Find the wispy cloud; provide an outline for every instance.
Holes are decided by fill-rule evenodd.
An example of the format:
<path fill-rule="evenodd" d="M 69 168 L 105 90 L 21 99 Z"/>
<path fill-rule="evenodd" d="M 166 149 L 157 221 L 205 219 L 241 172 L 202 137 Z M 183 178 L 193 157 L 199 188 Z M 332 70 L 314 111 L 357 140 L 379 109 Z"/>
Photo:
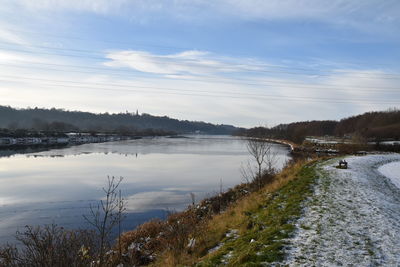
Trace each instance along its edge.
<path fill-rule="evenodd" d="M 205 74 L 228 73 L 234 72 L 255 71 L 261 67 L 252 65 L 249 60 L 220 57 L 211 53 L 203 51 L 185 51 L 180 53 L 167 55 L 159 55 L 141 51 L 117 51 L 108 53 L 105 57 L 111 60 L 103 64 L 110 67 L 128 67 L 138 71 L 149 73 L 170 75 L 179 74 L 194 74 L 192 75 Z"/>
<path fill-rule="evenodd" d="M 167 17 L 183 20 L 198 21 L 202 20 L 204 24 L 210 19 L 219 21 L 220 17 L 251 20 L 310 20 L 323 22 L 366 30 L 380 31 L 395 30 L 396 24 L 399 23 L 400 3 L 396 0 L 388 0 L 384 1 L 374 0 L 351 1 L 337 0 L 326 1 L 314 0 L 270 0 L 266 1 L 260 0 L 229 0 L 209 1 L 205 0 L 185 1 L 168 0 L 164 1 L 152 1 L 138 0 L 134 1 L 122 0 L 39 0 L 33 1 L 25 0 L 8 1 L 10 5 L 32 10 L 65 10 L 94 13 L 108 15 L 122 16 L 132 20 L 138 20 L 142 22 L 144 17 L 146 21 L 156 20 Z"/>
<path fill-rule="evenodd" d="M 6 30 L 6 29 L 0 27 L 0 40 L 9 43 L 21 45 L 28 45 L 29 43 L 27 40 L 20 35 L 15 33 L 10 30 Z"/>
<path fill-rule="evenodd" d="M 46 63 L 50 63 L 54 62 L 54 60 L 44 57 L 37 56 L 33 54 L 33 55 L 21 53 L 10 51 L 4 50 L 0 50 L 0 63 L 6 64 L 13 64 L 10 66 L 20 66 L 22 67 L 27 65 L 25 64 Z"/>

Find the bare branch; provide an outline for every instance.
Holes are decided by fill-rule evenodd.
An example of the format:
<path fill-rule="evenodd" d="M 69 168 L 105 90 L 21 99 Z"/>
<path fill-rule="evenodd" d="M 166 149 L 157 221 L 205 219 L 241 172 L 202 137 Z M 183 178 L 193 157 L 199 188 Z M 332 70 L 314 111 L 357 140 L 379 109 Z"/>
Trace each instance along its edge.
<path fill-rule="evenodd" d="M 113 175 L 112 177 L 108 176 L 107 179 L 107 187 L 102 188 L 105 194 L 105 199 L 100 200 L 100 204 L 98 204 L 96 209 L 90 204 L 90 216 L 83 216 L 86 221 L 95 228 L 99 237 L 100 243 L 99 262 L 99 266 L 103 266 L 104 259 L 104 255 L 107 247 L 108 249 L 110 245 L 109 237 L 115 225 L 119 225 L 119 233 L 120 231 L 120 223 L 126 217 L 122 215 L 125 210 L 125 200 L 121 196 L 121 192 L 117 190 L 123 178 L 116 179 Z"/>

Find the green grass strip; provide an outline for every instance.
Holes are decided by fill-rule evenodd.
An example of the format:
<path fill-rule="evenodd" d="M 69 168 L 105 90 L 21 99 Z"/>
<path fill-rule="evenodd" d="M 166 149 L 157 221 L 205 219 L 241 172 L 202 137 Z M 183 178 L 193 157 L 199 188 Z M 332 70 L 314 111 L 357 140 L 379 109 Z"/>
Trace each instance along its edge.
<path fill-rule="evenodd" d="M 316 178 L 315 164 L 304 166 L 294 179 L 274 193 L 272 197 L 267 197 L 259 204 L 257 209 L 245 212 L 248 219 L 244 222 L 247 226 L 245 231 L 240 233 L 239 237 L 235 238 L 226 238 L 221 241 L 225 244 L 210 257 L 195 265 L 196 267 L 217 266 L 221 265 L 228 266 L 257 266 L 268 265 L 273 262 L 278 263 L 284 259 L 284 252 L 283 248 L 287 245 L 287 239 L 293 235 L 296 221 L 301 215 L 303 201 L 312 194 L 312 185 Z"/>

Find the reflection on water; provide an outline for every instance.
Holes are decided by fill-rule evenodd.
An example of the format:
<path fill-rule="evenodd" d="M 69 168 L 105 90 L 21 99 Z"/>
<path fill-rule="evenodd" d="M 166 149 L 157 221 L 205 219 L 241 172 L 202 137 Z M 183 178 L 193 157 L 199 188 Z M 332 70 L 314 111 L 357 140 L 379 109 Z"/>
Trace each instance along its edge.
<path fill-rule="evenodd" d="M 187 138 L 154 138 L 107 143 L 88 144 L 52 150 L 0 158 L 0 243 L 12 240 L 10 236 L 18 229 L 22 230 L 25 225 L 40 225 L 54 223 L 70 228 L 83 228 L 88 227 L 81 214 L 88 214 L 90 204 L 96 203 L 103 195 L 102 187 L 106 184 L 107 176 L 125 177 L 120 187 L 127 200 L 128 216 L 123 225 L 123 229 L 131 229 L 139 223 L 155 217 L 165 217 L 167 211 L 184 209 L 191 201 L 189 193 L 194 192 L 197 201 L 219 190 L 220 179 L 224 188 L 232 187 L 242 181 L 239 169 L 241 164 L 249 160 L 244 141 L 239 139 L 225 136 L 203 136 Z M 273 145 L 279 156 L 279 167 L 287 160 L 288 149 L 280 145 Z"/>

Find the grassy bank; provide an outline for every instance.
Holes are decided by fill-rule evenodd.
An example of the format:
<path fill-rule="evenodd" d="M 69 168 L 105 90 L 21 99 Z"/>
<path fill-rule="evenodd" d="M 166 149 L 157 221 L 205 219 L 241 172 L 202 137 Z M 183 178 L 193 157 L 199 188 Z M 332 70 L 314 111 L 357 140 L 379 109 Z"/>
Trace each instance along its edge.
<path fill-rule="evenodd" d="M 278 262 L 284 258 L 284 251 L 285 241 L 295 230 L 295 221 L 301 215 L 302 203 L 312 192 L 312 184 L 316 177 L 314 169 L 314 162 L 299 162 L 290 166 L 277 175 L 273 181 L 260 190 L 244 197 L 231 206 L 221 214 L 213 216 L 197 227 L 195 232 L 191 233 L 181 250 L 165 250 L 151 266 L 217 266 L 221 264 L 229 266 L 258 266 L 262 263 Z"/>

